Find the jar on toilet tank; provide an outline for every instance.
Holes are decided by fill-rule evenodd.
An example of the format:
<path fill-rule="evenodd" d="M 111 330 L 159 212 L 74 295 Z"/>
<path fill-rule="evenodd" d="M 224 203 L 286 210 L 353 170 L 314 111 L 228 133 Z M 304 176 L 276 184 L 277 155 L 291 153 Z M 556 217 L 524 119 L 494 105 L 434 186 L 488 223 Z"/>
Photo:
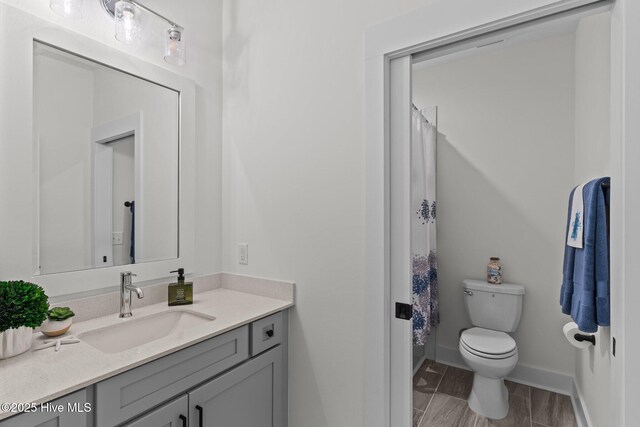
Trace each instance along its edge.
<path fill-rule="evenodd" d="M 491 284 L 502 284 L 502 267 L 500 263 L 500 258 L 496 257 L 491 257 L 489 262 L 487 265 L 487 282 Z"/>

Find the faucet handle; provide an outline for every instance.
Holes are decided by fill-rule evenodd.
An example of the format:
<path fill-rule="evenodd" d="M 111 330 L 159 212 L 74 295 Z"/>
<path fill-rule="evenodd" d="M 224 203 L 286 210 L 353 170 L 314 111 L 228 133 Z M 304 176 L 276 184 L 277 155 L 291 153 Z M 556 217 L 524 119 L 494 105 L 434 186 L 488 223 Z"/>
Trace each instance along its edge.
<path fill-rule="evenodd" d="M 120 273 L 120 280 L 121 286 L 126 286 L 131 285 L 132 281 L 132 277 L 137 275 L 129 271 L 125 271 Z"/>

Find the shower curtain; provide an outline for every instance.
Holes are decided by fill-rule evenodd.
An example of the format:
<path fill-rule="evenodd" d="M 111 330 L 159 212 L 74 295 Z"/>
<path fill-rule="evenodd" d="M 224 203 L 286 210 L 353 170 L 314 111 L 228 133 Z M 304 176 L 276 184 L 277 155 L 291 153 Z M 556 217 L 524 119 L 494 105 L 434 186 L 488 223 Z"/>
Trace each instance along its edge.
<path fill-rule="evenodd" d="M 437 132 L 435 127 L 429 123 L 422 112 L 413 105 L 411 145 L 411 195 L 412 211 L 411 220 L 411 250 L 412 268 L 413 340 L 415 345 L 419 346 L 425 344 L 432 327 L 439 323 L 437 262 L 436 253 L 436 144 Z"/>

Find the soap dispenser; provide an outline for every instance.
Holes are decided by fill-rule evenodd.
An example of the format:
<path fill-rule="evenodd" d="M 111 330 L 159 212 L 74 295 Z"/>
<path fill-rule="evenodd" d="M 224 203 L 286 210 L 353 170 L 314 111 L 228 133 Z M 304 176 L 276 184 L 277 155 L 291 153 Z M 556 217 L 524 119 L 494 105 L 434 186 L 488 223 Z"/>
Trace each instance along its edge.
<path fill-rule="evenodd" d="M 193 282 L 185 282 L 184 271 L 183 267 L 170 273 L 178 273 L 178 278 L 176 283 L 171 283 L 168 287 L 168 305 L 171 306 L 193 304 Z"/>

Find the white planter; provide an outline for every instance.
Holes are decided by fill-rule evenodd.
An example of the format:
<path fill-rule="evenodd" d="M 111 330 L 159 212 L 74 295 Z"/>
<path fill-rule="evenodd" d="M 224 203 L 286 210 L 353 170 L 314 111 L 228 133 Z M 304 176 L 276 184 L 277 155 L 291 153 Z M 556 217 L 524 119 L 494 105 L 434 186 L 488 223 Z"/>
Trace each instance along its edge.
<path fill-rule="evenodd" d="M 43 334 L 52 337 L 58 336 L 66 333 L 69 329 L 72 323 L 72 317 L 61 321 L 53 321 L 48 319 L 41 325 L 40 329 Z"/>
<path fill-rule="evenodd" d="M 9 329 L 0 333 L 0 359 L 6 359 L 26 352 L 31 346 L 32 342 L 33 328 L 29 328 L 23 326 L 16 329 Z"/>

